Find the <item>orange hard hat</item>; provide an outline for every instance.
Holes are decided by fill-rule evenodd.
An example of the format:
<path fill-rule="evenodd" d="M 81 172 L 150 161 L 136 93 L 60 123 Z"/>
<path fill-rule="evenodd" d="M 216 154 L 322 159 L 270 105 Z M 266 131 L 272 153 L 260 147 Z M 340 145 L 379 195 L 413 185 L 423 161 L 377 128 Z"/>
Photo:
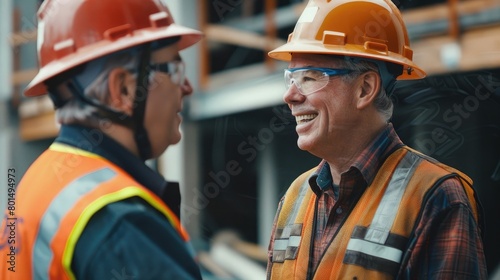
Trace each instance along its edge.
<path fill-rule="evenodd" d="M 412 60 L 413 52 L 410 47 L 408 34 L 401 15 L 397 7 L 389 0 L 310 0 L 297 22 L 293 32 L 289 36 L 287 43 L 269 52 L 269 56 L 279 60 L 290 61 L 292 53 L 326 54 L 365 58 L 369 60 L 386 62 L 402 66 L 402 73 L 396 75 L 398 80 L 422 79 L 427 75 Z"/>
<path fill-rule="evenodd" d="M 175 24 L 171 14 L 166 6 L 159 0 L 45 0 L 38 12 L 38 34 L 37 49 L 40 69 L 38 73 L 25 90 L 25 96 L 35 96 L 42 95 L 47 93 L 46 81 L 77 66 L 106 55 L 142 44 L 172 37 L 180 37 L 178 44 L 180 50 L 190 46 L 202 39 L 202 32 Z"/>

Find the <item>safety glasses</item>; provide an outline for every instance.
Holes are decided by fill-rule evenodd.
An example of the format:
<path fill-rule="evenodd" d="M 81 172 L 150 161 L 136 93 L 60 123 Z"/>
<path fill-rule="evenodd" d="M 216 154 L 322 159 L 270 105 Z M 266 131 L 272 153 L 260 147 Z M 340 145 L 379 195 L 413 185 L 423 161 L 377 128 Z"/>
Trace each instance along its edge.
<path fill-rule="evenodd" d="M 295 68 L 285 69 L 284 73 L 285 85 L 287 90 L 294 84 L 302 95 L 308 95 L 313 93 L 323 88 L 329 83 L 330 77 L 335 76 L 345 75 L 353 72 L 353 70 L 347 69 L 318 68 L 313 67 L 306 68 Z"/>
<path fill-rule="evenodd" d="M 178 60 L 176 61 L 167 62 L 163 63 L 151 64 L 149 65 L 151 73 L 152 72 L 162 72 L 168 74 L 170 77 L 172 82 L 177 85 L 183 85 L 185 80 L 185 65 L 183 61 Z"/>

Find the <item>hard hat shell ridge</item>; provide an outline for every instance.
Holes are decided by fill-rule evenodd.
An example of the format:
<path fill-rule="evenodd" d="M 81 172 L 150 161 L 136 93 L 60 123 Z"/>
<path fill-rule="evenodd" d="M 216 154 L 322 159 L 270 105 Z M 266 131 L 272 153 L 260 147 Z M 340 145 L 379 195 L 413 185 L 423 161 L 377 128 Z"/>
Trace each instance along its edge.
<path fill-rule="evenodd" d="M 396 64 L 403 66 L 403 71 L 396 79 L 401 80 L 421 79 L 426 76 L 425 72 L 413 62 L 413 52 L 410 46 L 408 34 L 400 12 L 396 6 L 389 0 L 310 0 L 297 22 L 293 31 L 289 36 L 287 43 L 269 52 L 269 56 L 279 60 L 290 61 L 292 53 L 328 54 L 362 58 Z"/>
<path fill-rule="evenodd" d="M 169 9 L 159 0 L 48 0 L 43 3 L 38 12 L 38 34 L 37 49 L 40 69 L 38 73 L 25 90 L 25 96 L 36 96 L 46 94 L 48 89 L 45 84 L 47 80 L 85 63 L 106 55 L 142 44 L 172 37 L 180 37 L 178 44 L 180 49 L 187 48 L 202 39 L 202 33 L 196 30 L 175 24 Z"/>

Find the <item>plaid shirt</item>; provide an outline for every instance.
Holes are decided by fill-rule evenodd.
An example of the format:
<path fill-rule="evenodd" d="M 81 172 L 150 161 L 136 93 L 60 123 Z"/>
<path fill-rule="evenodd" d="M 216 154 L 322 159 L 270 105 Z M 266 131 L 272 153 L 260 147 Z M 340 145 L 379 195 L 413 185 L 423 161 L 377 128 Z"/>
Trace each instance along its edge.
<path fill-rule="evenodd" d="M 486 267 L 480 229 L 472 216 L 468 199 L 458 179 L 452 178 L 443 181 L 440 186 L 431 193 L 427 202 L 423 207 L 422 217 L 416 229 L 414 238 L 410 240 L 408 250 L 412 252 L 407 260 L 403 260 L 398 277 L 402 279 L 449 279 L 458 277 L 460 279 L 486 279 Z M 318 200 L 318 207 L 316 211 L 316 225 L 310 266 L 315 271 L 324 253 L 364 191 L 373 181 L 377 172 L 387 157 L 403 145 L 390 123 L 385 130 L 359 155 L 350 169 L 341 175 L 341 179 L 338 185 L 333 184 L 329 166 L 325 160 L 321 162 L 315 174 L 310 178 L 309 183 Z M 275 222 L 271 238 L 268 268 L 269 270 L 276 224 Z M 280 211 L 283 198 L 277 210 Z"/>

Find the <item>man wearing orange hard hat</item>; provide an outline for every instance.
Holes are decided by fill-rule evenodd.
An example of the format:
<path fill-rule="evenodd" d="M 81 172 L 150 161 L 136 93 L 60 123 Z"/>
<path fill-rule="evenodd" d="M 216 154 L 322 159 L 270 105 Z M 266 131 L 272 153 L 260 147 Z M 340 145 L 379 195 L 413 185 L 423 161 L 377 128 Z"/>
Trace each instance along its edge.
<path fill-rule="evenodd" d="M 482 242 L 483 226 L 481 208 L 470 178 L 461 172 L 420 153 L 403 144 L 397 135 L 391 123 L 393 104 L 390 97 L 397 80 L 422 79 L 426 73 L 413 62 L 408 35 L 399 10 L 390 0 L 310 0 L 298 21 L 286 44 L 270 52 L 269 57 L 290 62 L 285 72 L 286 91 L 284 98 L 297 122 L 298 147 L 322 159 L 320 164 L 299 176 L 292 184 L 280 201 L 269 246 L 268 279 L 486 279 L 486 268 Z"/>
<path fill-rule="evenodd" d="M 0 279 L 202 279 L 187 233 L 179 221 L 180 204 L 179 185 L 168 181 L 144 164 L 145 160 L 158 157 L 167 147 L 180 141 L 181 135 L 179 130 L 183 98 L 192 93 L 193 89 L 185 76 L 185 66 L 178 52 L 198 42 L 203 37 L 199 31 L 177 25 L 167 7 L 159 0 L 46 0 L 38 11 L 38 54 L 40 70 L 24 92 L 27 97 L 49 94 L 57 110 L 56 117 L 61 126 L 59 134 L 52 145 L 31 166 L 18 185 L 15 200 L 15 222 L 10 211 L 5 212 L 0 230 L 0 254 L 9 260 L 0 262 Z"/>

